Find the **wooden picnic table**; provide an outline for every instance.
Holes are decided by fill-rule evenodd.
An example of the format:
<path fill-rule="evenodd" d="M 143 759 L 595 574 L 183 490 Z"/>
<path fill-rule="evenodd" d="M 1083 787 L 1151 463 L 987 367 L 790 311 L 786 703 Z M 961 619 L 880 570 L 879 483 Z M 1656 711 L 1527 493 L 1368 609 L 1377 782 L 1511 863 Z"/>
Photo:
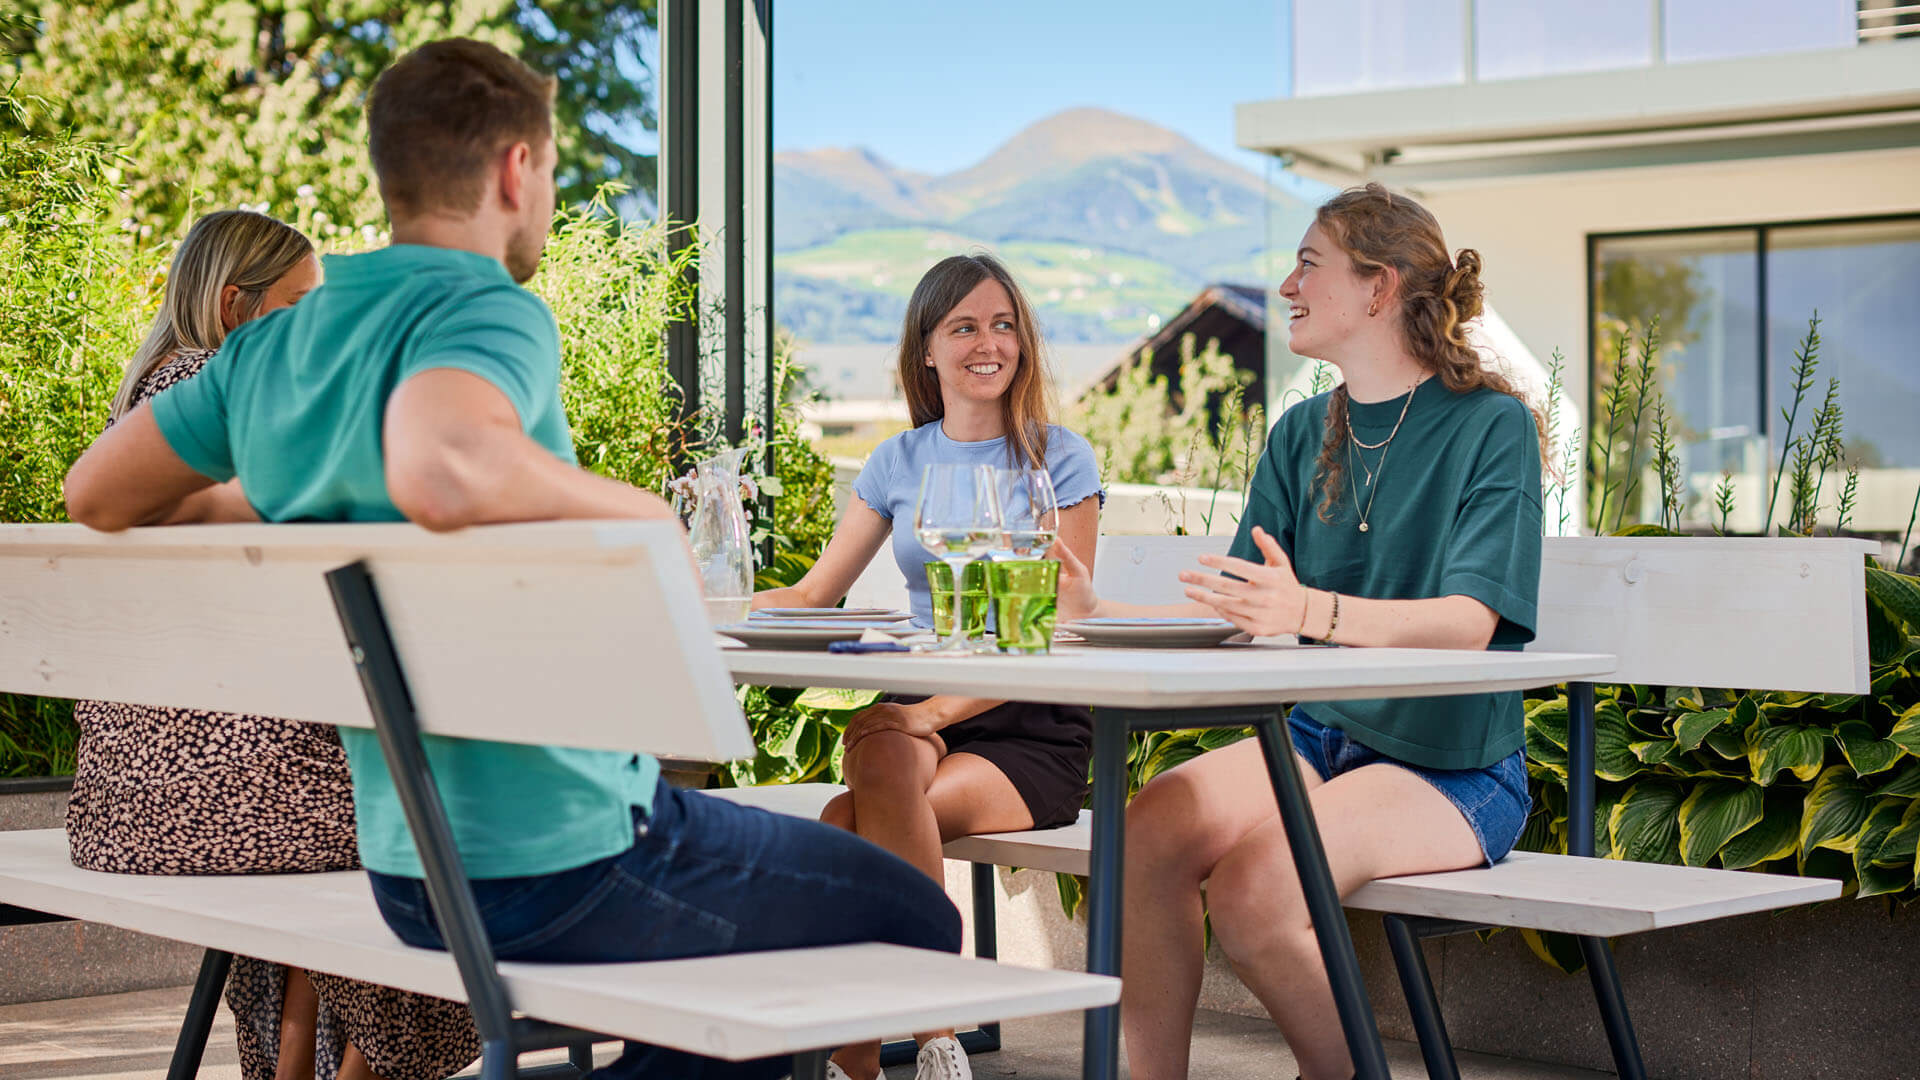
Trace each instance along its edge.
<path fill-rule="evenodd" d="M 1384 1053 L 1343 915 L 1279 707 L 1305 701 L 1448 695 L 1525 689 L 1606 675 L 1617 662 L 1607 654 L 1243 645 L 1203 649 L 1098 648 L 1057 644 L 1049 655 L 846 654 L 739 648 L 723 651 L 736 682 L 751 685 L 872 689 L 905 694 L 955 694 L 1096 707 L 1092 787 L 1093 831 L 1088 894 L 1088 971 L 1119 976 L 1127 739 L 1131 731 L 1252 726 L 1259 737 L 1359 1079 L 1387 1080 Z M 1083 1075 L 1088 1080 L 1116 1080 L 1118 1073 L 1118 1008 L 1106 1007 L 1087 1012 Z"/>

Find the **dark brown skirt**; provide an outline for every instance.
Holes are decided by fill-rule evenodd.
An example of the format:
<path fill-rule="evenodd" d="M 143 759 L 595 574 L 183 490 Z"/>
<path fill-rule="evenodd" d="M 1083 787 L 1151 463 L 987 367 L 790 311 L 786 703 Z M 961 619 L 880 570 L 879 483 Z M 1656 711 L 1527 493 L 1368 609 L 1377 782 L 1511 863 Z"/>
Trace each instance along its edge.
<path fill-rule="evenodd" d="M 174 875 L 315 872 L 358 869 L 351 782 L 337 732 L 332 726 L 177 709 L 80 701 L 74 711 L 81 731 L 75 780 L 65 819 L 72 861 L 81 868 L 114 873 Z M 347 1043 L 361 1051 L 375 1072 L 392 1080 L 443 1080 L 476 1059 L 480 1043 L 466 1005 L 310 971 L 320 1006 L 315 1055 L 316 1080 L 333 1080 Z M 250 1080 L 272 1080 L 277 1062 L 286 970 L 282 965 L 236 956 L 225 992 L 234 1019 L 243 1076 Z"/>

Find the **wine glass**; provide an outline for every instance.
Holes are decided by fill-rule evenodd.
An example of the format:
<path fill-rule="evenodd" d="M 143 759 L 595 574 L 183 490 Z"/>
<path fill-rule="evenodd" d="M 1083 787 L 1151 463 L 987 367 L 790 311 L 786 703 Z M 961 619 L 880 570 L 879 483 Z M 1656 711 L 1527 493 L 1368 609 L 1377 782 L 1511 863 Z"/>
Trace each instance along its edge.
<path fill-rule="evenodd" d="M 915 534 L 922 546 L 952 569 L 954 621 L 951 634 L 934 652 L 967 653 L 972 651 L 966 632 L 962 595 L 965 566 L 990 552 L 1002 539 L 1003 523 L 992 466 L 986 465 L 929 464 L 925 469 L 915 515 Z"/>
<path fill-rule="evenodd" d="M 995 469 L 995 484 L 1003 515 L 1003 537 L 995 556 L 1016 559 L 1039 559 L 1045 557 L 1057 539 L 1059 526 L 1059 511 L 1056 494 L 1048 472 L 1043 469 Z"/>

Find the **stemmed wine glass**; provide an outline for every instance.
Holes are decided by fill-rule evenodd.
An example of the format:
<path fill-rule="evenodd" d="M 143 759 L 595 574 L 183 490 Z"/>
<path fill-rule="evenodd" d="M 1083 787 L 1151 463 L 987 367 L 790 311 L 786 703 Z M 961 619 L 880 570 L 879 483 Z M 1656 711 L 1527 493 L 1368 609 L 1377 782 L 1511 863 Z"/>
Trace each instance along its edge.
<path fill-rule="evenodd" d="M 970 653 L 972 649 L 966 634 L 962 596 L 965 566 L 990 552 L 1003 539 L 1004 525 L 992 466 L 984 465 L 929 464 L 925 469 L 915 515 L 915 535 L 923 547 L 951 568 L 954 594 L 952 633 L 933 651 L 941 653 Z"/>
<path fill-rule="evenodd" d="M 1019 559 L 1041 559 L 1047 555 L 1058 536 L 1059 512 L 1055 490 L 1048 472 L 1042 469 L 995 469 L 995 484 L 1003 515 L 1003 540 L 995 552 L 996 557 Z"/>

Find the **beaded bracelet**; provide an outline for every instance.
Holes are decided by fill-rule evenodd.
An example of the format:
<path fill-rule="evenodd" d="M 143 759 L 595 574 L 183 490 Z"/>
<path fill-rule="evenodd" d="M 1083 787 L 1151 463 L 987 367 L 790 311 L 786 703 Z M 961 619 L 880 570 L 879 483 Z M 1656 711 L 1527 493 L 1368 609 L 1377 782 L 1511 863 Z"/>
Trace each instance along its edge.
<path fill-rule="evenodd" d="M 1340 594 L 1336 592 L 1330 592 L 1331 600 L 1331 615 L 1328 629 L 1322 640 L 1329 643 L 1333 643 L 1333 634 L 1338 624 L 1340 608 Z"/>

